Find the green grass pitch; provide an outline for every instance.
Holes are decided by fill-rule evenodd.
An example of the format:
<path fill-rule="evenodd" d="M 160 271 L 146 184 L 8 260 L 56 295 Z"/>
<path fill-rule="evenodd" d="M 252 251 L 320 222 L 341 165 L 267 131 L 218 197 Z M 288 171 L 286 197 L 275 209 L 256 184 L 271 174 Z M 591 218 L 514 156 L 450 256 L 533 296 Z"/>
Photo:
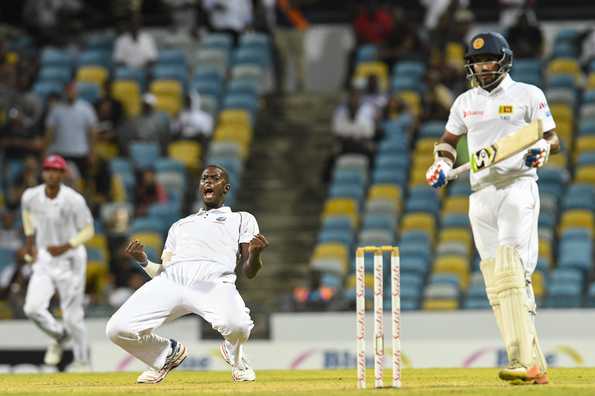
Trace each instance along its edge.
<path fill-rule="evenodd" d="M 327 396 L 377 394 L 414 395 L 496 395 L 500 396 L 513 395 L 595 395 L 595 368 L 578 368 L 572 369 L 558 368 L 550 370 L 551 385 L 539 386 L 511 386 L 497 379 L 497 369 L 403 369 L 403 387 L 399 390 L 391 389 L 375 390 L 371 388 L 361 391 L 356 389 L 355 370 L 293 371 L 258 371 L 256 383 L 232 383 L 230 372 L 172 372 L 163 383 L 155 385 L 134 385 L 137 373 L 44 374 L 18 374 L 0 375 L 0 395 L 7 395 L 144 395 L 234 395 L 238 394 L 261 395 L 318 395 Z M 373 386 L 372 371 L 368 370 L 368 387 Z M 390 384 L 388 374 L 384 383 Z"/>

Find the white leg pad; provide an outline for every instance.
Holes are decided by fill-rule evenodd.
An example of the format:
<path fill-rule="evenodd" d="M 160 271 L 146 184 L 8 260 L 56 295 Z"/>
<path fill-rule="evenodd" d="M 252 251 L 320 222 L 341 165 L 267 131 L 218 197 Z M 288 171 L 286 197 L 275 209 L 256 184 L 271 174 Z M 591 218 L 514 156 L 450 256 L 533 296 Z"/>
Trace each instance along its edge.
<path fill-rule="evenodd" d="M 502 332 L 511 365 L 519 364 L 527 369 L 533 365 L 534 327 L 529 312 L 530 308 L 526 289 L 525 272 L 518 253 L 512 246 L 499 246 L 496 253 L 495 274 L 495 286 L 502 317 Z"/>
<path fill-rule="evenodd" d="M 504 336 L 502 318 L 500 303 L 497 294 L 495 272 L 495 259 L 487 259 L 480 262 L 480 267 L 484 280 L 487 297 L 494 313 L 499 331 L 502 338 L 504 341 Z M 509 354 L 509 361 L 511 357 Z"/>

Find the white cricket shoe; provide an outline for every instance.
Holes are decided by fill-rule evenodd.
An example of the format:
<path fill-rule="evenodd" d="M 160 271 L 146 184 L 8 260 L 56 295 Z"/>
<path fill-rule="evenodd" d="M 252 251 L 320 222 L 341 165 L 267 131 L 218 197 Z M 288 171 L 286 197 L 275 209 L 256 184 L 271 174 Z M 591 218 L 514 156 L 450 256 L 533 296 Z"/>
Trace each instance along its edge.
<path fill-rule="evenodd" d="M 169 372 L 177 367 L 185 360 L 189 353 L 186 347 L 182 344 L 174 340 L 170 340 L 171 344 L 172 350 L 167 357 L 163 367 L 159 370 L 152 369 L 152 368 L 141 373 L 137 379 L 137 383 L 146 384 L 155 384 L 161 382 L 166 377 Z"/>
<path fill-rule="evenodd" d="M 256 375 L 254 371 L 250 366 L 247 358 L 245 353 L 242 354 L 241 363 L 237 366 L 233 366 L 233 360 L 231 352 L 231 344 L 225 340 L 220 345 L 220 352 L 225 362 L 232 367 L 232 379 L 236 382 L 251 381 L 255 381 Z"/>
<path fill-rule="evenodd" d="M 44 362 L 46 365 L 55 366 L 59 364 L 62 358 L 63 352 L 63 348 L 61 343 L 55 340 L 52 340 L 48 347 L 44 356 Z"/>
<path fill-rule="evenodd" d="M 78 373 L 91 372 L 93 371 L 91 366 L 89 362 L 78 361 L 74 361 L 73 363 L 68 366 L 67 371 L 70 372 Z"/>

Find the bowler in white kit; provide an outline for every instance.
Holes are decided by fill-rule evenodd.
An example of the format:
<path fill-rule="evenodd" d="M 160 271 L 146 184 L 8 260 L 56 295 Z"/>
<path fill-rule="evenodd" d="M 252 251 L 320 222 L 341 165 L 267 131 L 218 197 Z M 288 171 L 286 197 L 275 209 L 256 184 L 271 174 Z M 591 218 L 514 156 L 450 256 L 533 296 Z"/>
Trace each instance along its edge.
<path fill-rule="evenodd" d="M 217 166 L 208 165 L 200 177 L 199 192 L 205 207 L 198 212 L 179 220 L 170 227 L 161 258 L 161 264 L 149 261 L 140 242 L 133 239 L 126 248 L 128 254 L 134 258 L 152 278 L 132 295 L 109 320 L 106 327 L 107 336 L 116 344 L 149 366 L 137 379 L 138 383 L 152 384 L 161 382 L 171 370 L 180 365 L 188 355 L 188 350 L 181 342 L 157 335 L 153 331 L 163 324 L 190 313 L 198 314 L 225 338 L 220 347 L 222 356 L 232 369 L 232 380 L 237 381 L 254 381 L 256 376 L 247 359 L 243 347 L 249 336 L 253 326 L 249 311 L 235 286 L 237 263 L 248 278 L 253 278 L 262 266 L 260 254 L 269 244 L 260 232 L 255 217 L 248 212 L 234 212 L 224 204 L 225 196 L 231 188 L 226 170 Z"/>
<path fill-rule="evenodd" d="M 540 205 L 536 170 L 547 162 L 548 156 L 561 150 L 553 118 L 542 90 L 532 85 L 513 81 L 508 73 L 512 66 L 512 52 L 506 40 L 498 33 L 478 33 L 471 41 L 465 55 L 467 77 L 474 87 L 461 94 L 454 102 L 444 133 L 434 150 L 435 160 L 426 175 L 428 183 L 437 189 L 446 185 L 456 157 L 456 145 L 462 135 L 467 134 L 469 154 L 488 146 L 535 120 L 541 120 L 543 127 L 543 138 L 532 147 L 498 163 L 469 175 L 473 193 L 469 196 L 469 216 L 475 243 L 481 258 L 480 264 L 486 287 L 486 292 L 507 351 L 509 365 L 500 371 L 499 378 L 514 384 L 548 384 L 547 365 L 541 349 L 534 322 L 536 307 L 531 281 L 538 259 L 538 220 Z"/>
<path fill-rule="evenodd" d="M 44 357 L 45 364 L 58 365 L 62 358 L 64 344 L 72 338 L 74 361 L 69 369 L 80 371 L 89 370 L 89 346 L 85 328 L 83 307 L 87 254 L 83 243 L 94 235 L 93 218 L 83 196 L 71 188 L 62 184 L 62 179 L 67 168 L 65 160 L 57 155 L 51 155 L 43 161 L 43 174 L 44 184 L 25 190 L 21 199 L 23 226 L 26 237 L 26 258 L 33 262 L 33 271 L 28 286 L 24 309 L 25 314 L 43 331 L 53 339 Z M 49 303 L 56 290 L 59 294 L 63 320 L 63 324 L 56 320 L 48 310 Z"/>

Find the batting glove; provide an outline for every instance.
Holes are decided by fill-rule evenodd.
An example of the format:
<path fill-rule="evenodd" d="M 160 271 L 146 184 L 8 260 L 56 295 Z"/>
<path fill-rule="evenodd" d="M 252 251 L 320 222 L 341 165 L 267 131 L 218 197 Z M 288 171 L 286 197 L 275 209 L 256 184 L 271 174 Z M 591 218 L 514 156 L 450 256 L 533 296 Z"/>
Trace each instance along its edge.
<path fill-rule="evenodd" d="M 447 176 L 452 170 L 452 166 L 448 162 L 443 159 L 438 158 L 430 167 L 426 173 L 426 178 L 427 182 L 431 187 L 435 188 L 439 188 L 446 185 L 448 183 Z"/>
<path fill-rule="evenodd" d="M 549 157 L 550 149 L 550 143 L 544 139 L 540 139 L 535 146 L 531 147 L 527 152 L 525 156 L 525 166 L 533 168 L 539 168 L 543 166 L 547 161 Z"/>

